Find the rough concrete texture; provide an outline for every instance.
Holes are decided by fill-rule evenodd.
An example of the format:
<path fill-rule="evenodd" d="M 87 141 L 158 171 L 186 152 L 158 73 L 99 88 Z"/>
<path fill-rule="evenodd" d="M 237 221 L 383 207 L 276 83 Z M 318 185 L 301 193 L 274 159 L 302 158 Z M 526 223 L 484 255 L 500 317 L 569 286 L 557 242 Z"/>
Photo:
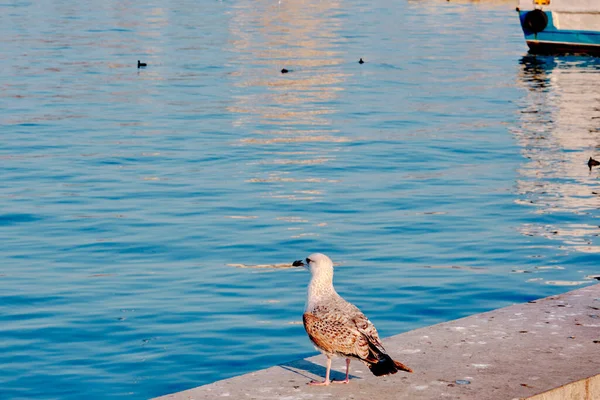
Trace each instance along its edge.
<path fill-rule="evenodd" d="M 585 400 L 600 399 L 600 378 L 586 379 L 600 374 L 600 284 L 566 293 L 408 332 L 385 339 L 384 344 L 390 355 L 414 369 L 414 374 L 400 372 L 395 375 L 377 378 L 370 373 L 367 367 L 356 361 L 351 364 L 351 380 L 349 384 L 333 384 L 327 387 L 306 386 L 311 379 L 321 380 L 324 375 L 325 356 L 315 356 L 158 398 L 160 399 L 262 399 L 266 400 L 327 399 L 430 400 L 449 399 L 474 400 L 522 399 L 537 395 L 536 400 L 577 399 Z M 345 367 L 343 358 L 335 358 L 331 377 L 341 381 Z M 571 392 L 559 392 L 569 387 L 573 386 Z M 572 386 L 567 384 L 578 381 L 583 383 Z M 554 395 L 548 390 L 559 388 Z"/>

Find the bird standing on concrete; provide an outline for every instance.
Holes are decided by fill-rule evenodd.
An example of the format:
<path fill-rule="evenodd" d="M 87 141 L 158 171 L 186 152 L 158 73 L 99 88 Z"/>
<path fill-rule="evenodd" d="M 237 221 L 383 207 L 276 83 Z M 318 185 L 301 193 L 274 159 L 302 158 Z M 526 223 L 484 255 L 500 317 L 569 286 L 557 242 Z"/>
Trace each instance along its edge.
<path fill-rule="evenodd" d="M 303 321 L 305 329 L 310 339 L 318 350 L 327 356 L 326 376 L 323 382 L 310 382 L 311 385 L 322 385 L 326 386 L 330 384 L 331 356 L 338 356 L 346 358 L 346 376 L 344 381 L 332 381 L 338 383 L 349 383 L 349 367 L 351 359 L 357 359 L 366 364 L 374 375 L 379 376 L 394 374 L 400 370 L 412 372 L 410 368 L 392 359 L 386 352 L 378 336 L 377 330 L 371 322 L 357 307 L 343 299 L 335 290 L 333 286 L 333 264 L 330 258 L 323 254 L 315 253 L 306 258 L 306 264 L 301 260 L 293 262 L 293 266 L 307 266 L 312 276 L 308 289 L 308 296 Z"/>

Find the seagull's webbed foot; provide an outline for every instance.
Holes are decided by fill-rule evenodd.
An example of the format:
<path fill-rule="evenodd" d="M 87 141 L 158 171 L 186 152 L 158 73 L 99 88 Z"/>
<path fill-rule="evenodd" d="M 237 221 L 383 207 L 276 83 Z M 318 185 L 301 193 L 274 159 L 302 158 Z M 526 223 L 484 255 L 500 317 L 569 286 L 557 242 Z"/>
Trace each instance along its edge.
<path fill-rule="evenodd" d="M 307 384 L 311 386 L 327 386 L 333 381 L 327 380 L 321 382 L 317 381 L 312 381 L 308 383 Z"/>
<path fill-rule="evenodd" d="M 331 383 L 340 384 L 347 384 L 349 383 L 349 379 L 347 377 L 346 379 L 338 381 L 336 380 L 331 381 Z"/>

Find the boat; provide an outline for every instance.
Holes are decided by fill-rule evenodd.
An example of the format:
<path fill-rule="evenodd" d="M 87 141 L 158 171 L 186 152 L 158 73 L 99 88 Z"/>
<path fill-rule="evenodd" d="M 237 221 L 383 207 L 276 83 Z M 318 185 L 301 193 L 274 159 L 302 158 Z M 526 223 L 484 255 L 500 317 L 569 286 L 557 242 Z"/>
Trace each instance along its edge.
<path fill-rule="evenodd" d="M 519 0 L 517 9 L 527 45 L 533 54 L 562 54 L 566 53 L 579 54 L 587 54 L 600 56 L 600 0 Z"/>

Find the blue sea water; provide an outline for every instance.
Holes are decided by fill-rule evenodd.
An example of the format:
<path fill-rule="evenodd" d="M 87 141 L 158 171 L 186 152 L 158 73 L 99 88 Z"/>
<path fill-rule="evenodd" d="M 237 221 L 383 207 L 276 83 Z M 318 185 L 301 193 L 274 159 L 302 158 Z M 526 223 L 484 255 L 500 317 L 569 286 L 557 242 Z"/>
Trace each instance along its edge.
<path fill-rule="evenodd" d="M 160 1 L 11 1 L 0 4 L 0 163 L 0 398 L 146 398 L 173 392 L 314 354 L 301 324 L 308 273 L 297 269 L 239 268 L 290 262 L 320 250 L 339 263 L 335 280 L 339 293 L 362 308 L 385 336 L 586 285 L 598 270 L 600 248 L 599 171 L 586 168 L 589 156 L 600 157 L 600 60 L 589 57 L 529 57 L 512 1 L 467 2 L 425 1 Z M 149 64 L 146 69 L 136 69 L 138 59 Z"/>

